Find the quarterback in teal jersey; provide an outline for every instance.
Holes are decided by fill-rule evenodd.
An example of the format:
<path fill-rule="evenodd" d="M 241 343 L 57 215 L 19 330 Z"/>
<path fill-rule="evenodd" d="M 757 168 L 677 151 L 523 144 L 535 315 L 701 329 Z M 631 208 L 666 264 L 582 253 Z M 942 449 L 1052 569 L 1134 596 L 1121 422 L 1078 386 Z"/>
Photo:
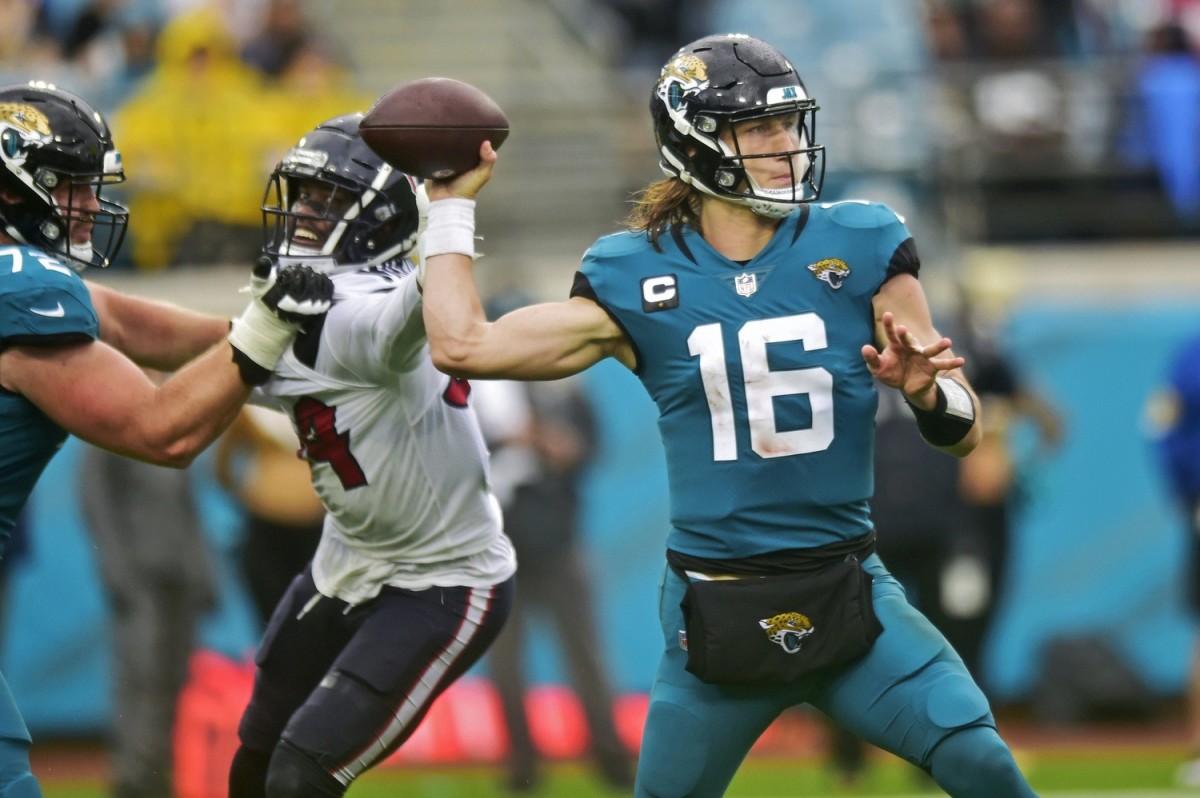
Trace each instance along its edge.
<path fill-rule="evenodd" d="M 83 280 L 77 272 L 88 266 L 107 266 L 119 250 L 128 218 L 127 209 L 103 195 L 107 187 L 124 179 L 121 161 L 103 117 L 81 98 L 44 82 L 0 87 L 0 547 L 9 537 L 18 514 L 46 465 L 70 434 L 117 453 L 168 466 L 184 467 L 233 420 L 255 382 L 267 374 L 300 329 L 301 321 L 328 308 L 333 286 L 324 276 L 302 271 L 262 275 L 255 297 L 230 329 L 229 320 L 127 295 Z M 0 676 L 0 797 L 31 798 L 42 794 L 28 762 L 29 733 L 4 680 Z M 179 372 L 156 386 L 140 367 Z"/>
<path fill-rule="evenodd" d="M 601 239 L 587 251 L 568 300 L 526 307 L 488 323 L 472 275 L 474 197 L 490 177 L 496 153 L 485 143 L 478 168 L 450 180 L 431 182 L 425 248 L 424 312 L 432 354 L 438 367 L 461 377 L 547 379 L 565 376 L 612 356 L 633 370 L 657 405 L 669 476 L 672 512 L 659 611 L 664 645 L 646 720 L 635 791 L 639 797 L 721 796 L 753 743 L 786 708 L 808 702 L 865 739 L 925 769 L 950 796 L 1033 796 L 999 733 L 986 699 L 946 639 L 910 603 L 875 551 L 870 513 L 876 388 L 902 391 L 928 444 L 962 457 L 981 440 L 978 404 L 947 339 L 936 331 L 918 276 L 920 258 L 902 219 L 884 205 L 860 201 L 819 203 L 825 156 L 814 131 L 817 107 L 790 62 L 771 45 L 743 34 L 707 36 L 682 48 L 666 64 L 652 94 L 651 108 L 664 178 L 644 189 L 624 231 Z"/>

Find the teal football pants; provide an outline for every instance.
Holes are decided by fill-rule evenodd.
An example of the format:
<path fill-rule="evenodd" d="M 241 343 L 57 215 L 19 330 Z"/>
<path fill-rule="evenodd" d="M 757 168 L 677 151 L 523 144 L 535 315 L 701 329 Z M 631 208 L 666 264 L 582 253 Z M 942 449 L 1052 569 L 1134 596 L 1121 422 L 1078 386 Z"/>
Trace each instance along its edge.
<path fill-rule="evenodd" d="M 652 692 L 639 761 L 635 795 L 640 798 L 704 798 L 723 795 L 740 764 L 756 740 L 786 708 L 808 702 L 866 740 L 926 770 L 951 795 L 966 798 L 1010 798 L 1034 795 L 997 732 L 986 698 L 947 641 L 906 599 L 903 590 L 875 554 L 864 565 L 874 577 L 873 592 L 874 608 L 885 629 L 865 656 L 848 665 L 782 686 L 730 686 L 705 684 L 685 670 L 686 652 L 679 647 L 679 632 L 685 627 L 680 606 L 686 585 L 671 568 L 664 568 L 659 611 L 665 646 Z"/>
<path fill-rule="evenodd" d="M 0 674 L 0 798 L 41 798 L 42 792 L 32 772 L 29 757 L 31 737 L 4 677 Z"/>

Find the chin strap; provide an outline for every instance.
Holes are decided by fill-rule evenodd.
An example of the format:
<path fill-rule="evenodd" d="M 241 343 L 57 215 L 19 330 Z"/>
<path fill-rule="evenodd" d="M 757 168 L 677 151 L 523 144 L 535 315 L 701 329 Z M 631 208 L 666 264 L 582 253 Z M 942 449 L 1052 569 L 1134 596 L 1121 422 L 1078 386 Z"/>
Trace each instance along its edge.
<path fill-rule="evenodd" d="M 800 204 L 783 204 L 760 199 L 746 199 L 746 205 L 756 214 L 767 218 L 776 219 L 781 219 L 786 217 L 792 213 Z"/>

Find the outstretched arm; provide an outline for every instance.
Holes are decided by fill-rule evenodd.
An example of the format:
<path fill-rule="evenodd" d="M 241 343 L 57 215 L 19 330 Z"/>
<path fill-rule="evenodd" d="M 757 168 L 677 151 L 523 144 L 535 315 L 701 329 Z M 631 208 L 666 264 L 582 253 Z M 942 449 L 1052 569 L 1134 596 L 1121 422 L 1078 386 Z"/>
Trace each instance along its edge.
<path fill-rule="evenodd" d="M 261 299 L 252 300 L 227 339 L 184 367 L 158 386 L 130 359 L 104 341 L 51 345 L 17 345 L 0 351 L 0 387 L 25 397 L 67 432 L 110 451 L 165 466 L 185 467 L 229 425 L 250 393 L 252 381 L 267 377 L 299 328 L 302 319 L 319 315 L 328 309 L 333 286 L 327 277 L 302 270 L 282 271 L 275 287 Z"/>
<path fill-rule="evenodd" d="M 979 443 L 982 431 L 979 403 L 961 369 L 964 359 L 953 354 L 950 339 L 942 336 L 935 330 L 923 290 L 914 276 L 902 273 L 887 281 L 874 299 L 877 346 L 864 345 L 862 354 L 868 368 L 880 383 L 900 390 L 916 413 L 926 439 L 941 450 L 960 457 L 970 453 Z M 946 428 L 948 437 L 962 436 L 952 442 L 940 442 L 937 433 L 931 437 L 925 422 Z M 945 383 L 939 384 L 939 380 L 951 380 L 955 384 Z M 963 418 L 968 411 L 971 418 Z"/>
<path fill-rule="evenodd" d="M 196 312 L 172 304 L 121 293 L 91 281 L 85 280 L 100 322 L 101 339 L 140 365 L 162 371 L 173 371 L 224 339 L 230 328 L 229 319 Z"/>
<path fill-rule="evenodd" d="M 606 357 L 614 356 L 633 367 L 633 353 L 618 325 L 594 302 L 581 298 L 530 306 L 513 312 L 492 323 L 487 320 L 473 275 L 474 197 L 490 177 L 497 157 L 489 142 L 482 145 L 480 166 L 451 180 L 429 182 L 430 216 L 424 240 L 423 314 L 433 360 L 438 368 L 454 376 L 525 379 L 554 379 L 577 373 Z"/>
<path fill-rule="evenodd" d="M 22 395 L 64 429 L 90 443 L 127 456 L 167 466 L 184 467 L 228 425 L 251 390 L 241 377 L 229 344 L 220 344 L 157 387 L 133 362 L 102 340 L 66 346 L 17 346 L 0 354 L 0 385 Z"/>

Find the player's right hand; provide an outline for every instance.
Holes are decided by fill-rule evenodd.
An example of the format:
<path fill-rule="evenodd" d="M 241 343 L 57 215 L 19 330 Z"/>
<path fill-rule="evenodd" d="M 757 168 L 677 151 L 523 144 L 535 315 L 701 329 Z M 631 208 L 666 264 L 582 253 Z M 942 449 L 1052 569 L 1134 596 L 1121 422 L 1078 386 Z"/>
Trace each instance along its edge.
<path fill-rule="evenodd" d="M 455 197 L 465 199 L 474 199 L 478 193 L 490 179 L 497 159 L 497 154 L 489 141 L 485 141 L 480 148 L 480 163 L 472 169 L 444 180 L 426 179 L 429 202 Z"/>

